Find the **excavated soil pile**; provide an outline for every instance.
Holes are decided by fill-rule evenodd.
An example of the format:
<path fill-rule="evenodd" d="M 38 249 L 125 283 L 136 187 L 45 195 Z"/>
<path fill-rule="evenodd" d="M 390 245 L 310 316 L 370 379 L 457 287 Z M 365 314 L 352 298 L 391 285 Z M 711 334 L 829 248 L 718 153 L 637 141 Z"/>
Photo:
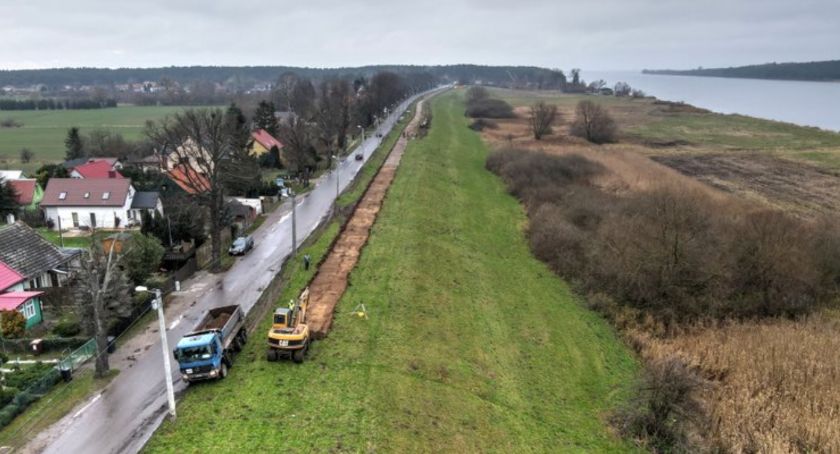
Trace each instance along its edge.
<path fill-rule="evenodd" d="M 361 251 L 367 240 L 372 226 L 380 209 L 388 188 L 393 180 L 402 155 L 408 142 L 407 137 L 412 137 L 416 132 L 422 109 L 422 100 L 417 107 L 415 116 L 406 128 L 404 135 L 400 137 L 385 162 L 368 188 L 326 259 L 321 265 L 310 286 L 310 300 L 307 318 L 307 323 L 315 338 L 324 338 L 331 327 L 335 307 L 346 289 L 349 275 L 357 262 Z"/>

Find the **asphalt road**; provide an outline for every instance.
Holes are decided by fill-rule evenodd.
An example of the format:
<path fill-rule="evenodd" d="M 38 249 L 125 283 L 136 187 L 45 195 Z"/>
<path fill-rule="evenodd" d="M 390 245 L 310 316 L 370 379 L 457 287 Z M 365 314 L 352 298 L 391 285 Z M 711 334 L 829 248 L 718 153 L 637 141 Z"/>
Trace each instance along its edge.
<path fill-rule="evenodd" d="M 48 442 L 43 453 L 134 453 L 139 451 L 148 440 L 166 415 L 166 401 L 161 346 L 159 340 L 137 359 L 133 367 L 121 371 L 104 392 L 73 413 L 67 415 L 50 429 L 60 434 Z M 291 224 L 291 202 L 287 201 L 285 205 L 273 213 L 254 235 L 256 246 L 249 254 L 239 259 L 225 275 L 221 285 L 207 292 L 180 316 L 167 314 L 167 336 L 170 348 L 194 326 L 200 315 L 210 308 L 233 303 L 239 303 L 246 312 L 251 310 L 265 287 L 280 270 L 282 262 L 292 251 Z M 298 244 L 307 238 L 329 211 L 336 196 L 336 171 L 322 177 L 314 189 L 303 198 L 298 198 L 296 211 Z M 342 190 L 348 185 L 382 140 L 374 136 L 369 138 L 338 167 L 339 183 Z M 377 131 L 384 135 L 391 129 L 399 116 L 415 98 L 411 98 L 400 105 L 379 127 Z M 181 381 L 177 363 L 172 362 L 176 393 L 183 392 L 187 386 Z M 357 161 L 352 158 L 359 151 L 363 152 L 365 161 Z M 29 446 L 37 451 L 41 447 Z"/>

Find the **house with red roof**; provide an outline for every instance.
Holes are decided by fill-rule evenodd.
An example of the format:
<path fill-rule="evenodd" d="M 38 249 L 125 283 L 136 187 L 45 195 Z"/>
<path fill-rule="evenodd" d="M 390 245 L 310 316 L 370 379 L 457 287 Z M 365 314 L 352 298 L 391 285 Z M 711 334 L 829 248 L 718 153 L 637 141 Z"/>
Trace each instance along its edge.
<path fill-rule="evenodd" d="M 109 160 L 97 160 L 84 163 L 73 168 L 70 173 L 70 178 L 83 179 L 93 179 L 116 178 L 124 178 Z"/>
<path fill-rule="evenodd" d="M 283 144 L 264 129 L 259 129 L 252 132 L 251 136 L 253 140 L 251 145 L 250 154 L 258 157 L 276 148 L 279 158 L 279 153 L 283 148 Z"/>
<path fill-rule="evenodd" d="M 16 196 L 16 202 L 18 206 L 28 211 L 33 211 L 37 209 L 43 197 L 43 190 L 38 183 L 36 179 L 18 179 L 14 180 L 10 180 L 6 183 L 14 189 Z"/>
<path fill-rule="evenodd" d="M 193 195 L 199 195 L 210 191 L 211 187 L 209 179 L 204 174 L 197 171 L 191 167 L 182 164 L 174 167 L 166 172 L 168 178 L 178 186 L 182 190 L 188 194 Z"/>

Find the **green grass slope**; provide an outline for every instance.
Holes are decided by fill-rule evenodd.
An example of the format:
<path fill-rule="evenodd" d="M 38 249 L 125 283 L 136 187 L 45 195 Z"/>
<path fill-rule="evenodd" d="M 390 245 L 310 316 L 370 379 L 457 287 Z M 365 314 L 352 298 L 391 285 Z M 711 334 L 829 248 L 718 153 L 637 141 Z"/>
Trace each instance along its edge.
<path fill-rule="evenodd" d="M 487 150 L 477 135 L 466 128 L 461 97 L 448 93 L 434 100 L 433 125 L 429 136 L 410 145 L 343 300 L 330 337 L 315 344 L 310 360 L 303 365 L 265 362 L 262 336 L 270 321 L 265 320 L 225 382 L 193 386 L 180 404 L 178 422 L 165 424 L 148 445 L 147 452 L 265 451 L 494 452 L 623 452 L 633 448 L 612 435 L 603 420 L 606 413 L 621 401 L 638 365 L 605 322 L 581 306 L 564 283 L 531 255 L 521 230 L 527 220 L 517 201 L 505 193 L 502 183 L 483 168 Z M 290 298 L 306 281 L 307 275 L 297 269 L 281 301 Z M 309 250 L 317 260 L 325 251 L 330 231 Z M 349 313 L 361 302 L 366 306 L 370 319 L 364 320 Z"/>

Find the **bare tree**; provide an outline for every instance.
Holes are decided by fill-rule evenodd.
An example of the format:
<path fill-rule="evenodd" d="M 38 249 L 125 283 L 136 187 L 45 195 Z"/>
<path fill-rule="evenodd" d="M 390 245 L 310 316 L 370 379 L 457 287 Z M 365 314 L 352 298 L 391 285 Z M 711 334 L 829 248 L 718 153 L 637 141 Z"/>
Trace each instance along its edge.
<path fill-rule="evenodd" d="M 294 173 L 302 175 L 304 185 L 308 183 L 309 170 L 315 165 L 316 153 L 313 142 L 311 129 L 305 121 L 299 118 L 293 117 L 280 123 L 278 131 L 278 137 L 284 145 L 284 155 L 287 162 L 284 164 Z"/>
<path fill-rule="evenodd" d="M 536 140 L 541 140 L 543 136 L 550 134 L 552 131 L 552 125 L 559 116 L 556 105 L 551 105 L 544 102 L 539 102 L 531 106 L 529 121 L 533 135 Z"/>
<path fill-rule="evenodd" d="M 220 270 L 221 244 L 221 231 L 223 227 L 226 187 L 239 181 L 251 181 L 253 174 L 252 160 L 248 153 L 247 132 L 247 126 L 233 108 L 226 113 L 217 109 L 191 109 L 178 113 L 155 124 L 149 124 L 145 133 L 163 155 L 172 154 L 172 159 L 178 163 L 171 175 L 179 180 L 209 212 L 211 247 L 211 270 L 216 271 Z"/>
<path fill-rule="evenodd" d="M 329 161 L 336 150 L 343 150 L 346 145 L 346 137 L 350 127 L 350 112 L 352 100 L 350 86 L 346 80 L 339 79 L 327 80 L 321 84 L 321 95 L 319 99 L 315 115 L 316 133 L 320 147 L 320 153 Z"/>
<path fill-rule="evenodd" d="M 599 105 L 587 100 L 579 102 L 576 109 L 576 116 L 571 128 L 571 134 L 575 136 L 583 138 L 590 142 L 599 144 L 613 142 L 615 141 L 617 133 L 617 125 L 606 109 Z"/>
<path fill-rule="evenodd" d="M 108 321 L 114 316 L 124 315 L 128 307 L 125 303 L 128 299 L 128 282 L 119 265 L 122 255 L 113 254 L 115 241 L 111 242 L 111 246 L 106 254 L 100 242 L 94 241 L 86 257 L 81 260 L 81 266 L 74 278 L 73 288 L 76 294 L 76 300 L 88 329 L 93 333 L 97 346 L 97 353 L 95 365 L 95 377 L 103 377 L 109 370 L 108 354 L 106 354 Z"/>

